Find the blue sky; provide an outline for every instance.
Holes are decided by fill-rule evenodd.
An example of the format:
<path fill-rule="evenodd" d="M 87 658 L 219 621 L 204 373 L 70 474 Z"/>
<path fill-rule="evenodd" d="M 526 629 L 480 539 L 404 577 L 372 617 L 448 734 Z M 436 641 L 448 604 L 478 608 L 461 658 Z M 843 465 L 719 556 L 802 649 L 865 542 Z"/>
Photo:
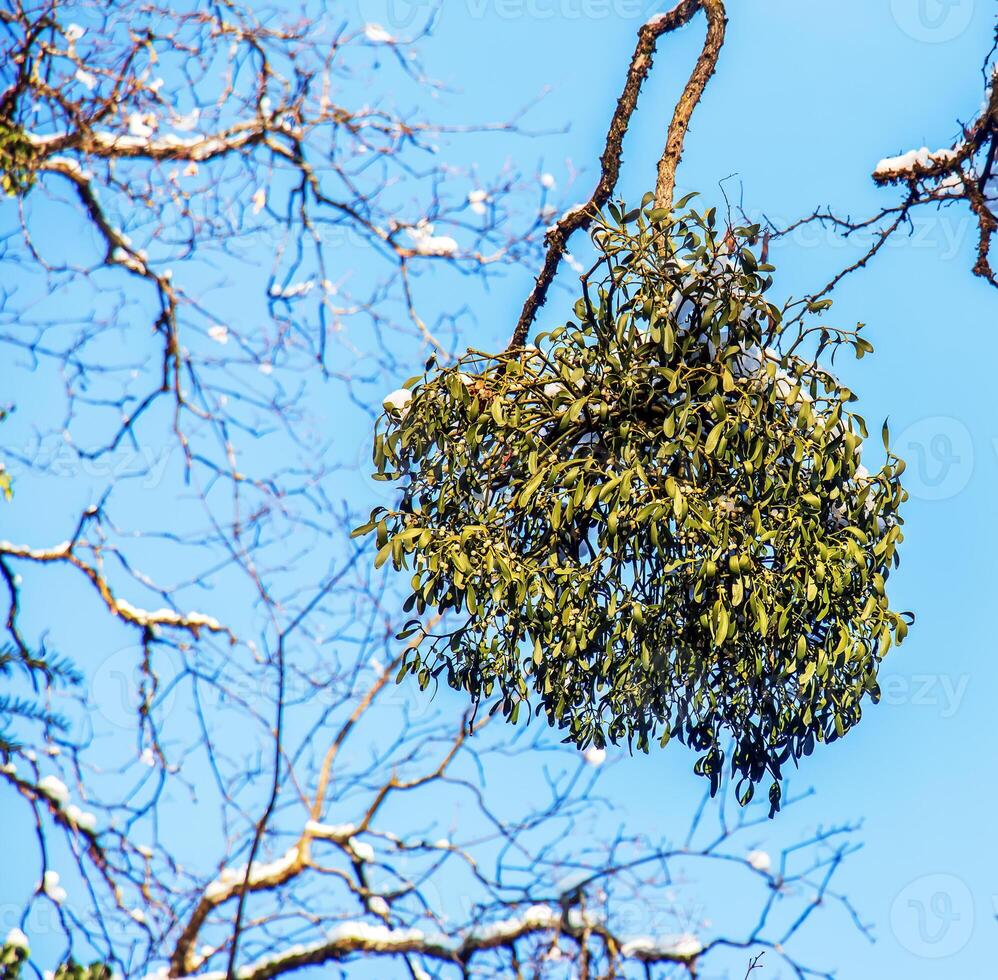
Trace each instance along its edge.
<path fill-rule="evenodd" d="M 998 798 L 991 772 L 996 746 L 993 700 L 998 683 L 991 618 L 998 538 L 993 501 L 998 469 L 998 430 L 991 401 L 998 295 L 970 274 L 975 228 L 969 214 L 957 210 L 920 214 L 914 230 L 837 290 L 830 320 L 847 326 L 863 320 L 876 355 L 840 367 L 873 431 L 889 416 L 895 450 L 908 461 L 909 504 L 901 570 L 890 580 L 895 607 L 914 610 L 918 618 L 905 645 L 882 668 L 884 700 L 848 738 L 813 755 L 795 785 L 814 786 L 818 795 L 759 831 L 758 845 L 774 850 L 817 825 L 863 818 L 863 851 L 848 862 L 839 884 L 874 927 L 879 942 L 870 946 L 836 912 L 825 933 L 808 936 L 822 966 L 836 966 L 848 980 L 993 976 L 998 924 L 998 866 L 989 829 Z M 981 102 L 980 62 L 993 26 L 994 6 L 981 0 L 732 1 L 727 46 L 689 135 L 679 185 L 720 204 L 719 182 L 752 213 L 788 221 L 823 204 L 859 217 L 892 200 L 892 191 L 875 189 L 868 175 L 879 159 L 914 147 L 947 145 Z M 644 0 L 448 0 L 422 50 L 431 72 L 451 87 L 439 97 L 438 114 L 459 121 L 505 118 L 544 93 L 523 124 L 536 136 L 488 135 L 455 144 L 456 162 L 479 165 L 485 174 L 512 158 L 522 171 L 553 174 L 558 204 L 587 198 L 606 129 L 639 24 L 659 7 Z M 684 827 L 703 787 L 690 771 L 691 755 L 676 744 L 664 753 L 636 759 L 612 753 L 607 788 L 633 825 L 661 833 Z M 635 201 L 650 187 L 674 98 L 699 48 L 703 23 L 663 40 L 626 145 L 620 194 Z M 829 234 L 813 228 L 773 246 L 778 290 L 798 294 L 821 284 L 856 253 Z M 505 342 L 530 278 L 528 272 L 507 275 L 491 293 L 487 313 L 466 326 L 460 343 L 492 348 Z M 428 7 L 403 0 L 352 0 L 360 17 L 402 35 Z M 0 530 L 6 538 L 42 534 L 46 517 L 38 505 Z M 344 451 L 355 457 L 369 436 L 356 412 Z M 540 327 L 558 321 L 560 292 L 547 305 Z"/>

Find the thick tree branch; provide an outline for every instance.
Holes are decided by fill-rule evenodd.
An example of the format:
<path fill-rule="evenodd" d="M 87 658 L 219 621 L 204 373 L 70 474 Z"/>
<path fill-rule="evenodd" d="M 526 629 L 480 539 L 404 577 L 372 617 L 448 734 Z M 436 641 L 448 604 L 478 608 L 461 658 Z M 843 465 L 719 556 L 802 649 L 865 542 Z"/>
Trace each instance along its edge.
<path fill-rule="evenodd" d="M 466 965 L 478 954 L 503 948 L 511 949 L 518 940 L 541 934 L 561 935 L 579 941 L 588 936 L 598 936 L 605 946 L 614 950 L 617 957 L 647 964 L 681 964 L 692 967 L 704 949 L 687 937 L 679 937 L 672 942 L 658 943 L 651 941 L 627 942 L 616 937 L 577 909 L 561 910 L 545 905 L 534 905 L 516 916 L 469 932 L 454 943 L 442 937 L 427 936 L 419 929 L 392 929 L 360 922 L 344 923 L 332 930 L 328 940 L 305 946 L 293 947 L 239 968 L 239 980 L 265 980 L 308 967 L 343 961 L 361 955 L 397 956 L 403 954 L 417 954 L 429 960 L 458 965 Z M 191 975 L 190 980 L 226 980 L 224 971 Z"/>
<path fill-rule="evenodd" d="M 650 19 L 638 30 L 638 42 L 629 66 L 624 87 L 612 119 L 600 163 L 600 178 L 588 202 L 569 209 L 551 226 L 545 237 L 547 249 L 542 269 L 525 303 L 507 350 L 523 347 L 530 327 L 543 304 L 567 249 L 567 243 L 573 234 L 590 226 L 594 217 L 609 201 L 618 181 L 622 156 L 622 146 L 644 82 L 651 69 L 658 38 L 687 24 L 701 7 L 701 0 L 684 0 L 671 10 Z"/>
<path fill-rule="evenodd" d="M 708 22 L 707 34 L 704 45 L 693 72 L 677 104 L 669 129 L 665 150 L 659 162 L 655 203 L 658 208 L 671 209 L 674 195 L 676 173 L 682 156 L 685 139 L 693 112 L 699 102 L 708 81 L 714 73 L 725 36 L 726 16 L 723 0 L 701 0 Z"/>

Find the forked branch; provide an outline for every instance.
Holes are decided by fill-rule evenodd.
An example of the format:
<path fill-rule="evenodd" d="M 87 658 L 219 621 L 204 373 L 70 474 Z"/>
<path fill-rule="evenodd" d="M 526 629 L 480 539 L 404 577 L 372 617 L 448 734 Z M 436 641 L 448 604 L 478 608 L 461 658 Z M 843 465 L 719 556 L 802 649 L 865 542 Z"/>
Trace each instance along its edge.
<path fill-rule="evenodd" d="M 589 200 L 566 211 L 547 232 L 545 239 L 547 248 L 542 268 L 525 303 L 507 350 L 522 347 L 526 341 L 528 332 L 539 310 L 544 304 L 572 235 L 589 227 L 597 213 L 609 202 L 619 178 L 623 143 L 644 82 L 650 71 L 659 37 L 686 25 L 702 7 L 708 16 L 707 38 L 692 75 L 678 103 L 670 126 L 665 150 L 659 165 L 656 198 L 665 207 L 671 206 L 676 171 L 682 155 L 683 143 L 692 114 L 715 67 L 724 38 L 726 18 L 722 0 L 683 0 L 669 11 L 655 16 L 639 28 L 637 44 L 628 69 L 624 88 L 611 121 L 600 163 L 600 178 Z"/>

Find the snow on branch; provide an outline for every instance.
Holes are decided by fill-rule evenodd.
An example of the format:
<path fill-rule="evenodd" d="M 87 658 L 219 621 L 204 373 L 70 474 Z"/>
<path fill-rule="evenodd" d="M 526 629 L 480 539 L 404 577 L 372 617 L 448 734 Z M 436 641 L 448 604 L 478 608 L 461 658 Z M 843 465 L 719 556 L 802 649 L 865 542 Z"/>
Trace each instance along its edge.
<path fill-rule="evenodd" d="M 964 199 L 978 222 L 978 247 L 973 272 L 998 288 L 998 281 L 990 259 L 991 246 L 998 227 L 995 187 L 995 167 L 998 154 L 998 66 L 989 66 L 994 49 L 985 60 L 985 97 L 977 118 L 970 124 L 964 126 L 961 138 L 950 147 L 931 152 L 925 147 L 879 161 L 872 178 L 880 185 L 907 184 L 910 196 L 904 207 L 904 215 L 919 204 Z"/>
<path fill-rule="evenodd" d="M 510 947 L 517 941 L 533 935 L 562 935 L 577 939 L 590 928 L 590 921 L 580 922 L 579 916 L 548 905 L 534 905 L 513 916 L 472 930 L 456 940 L 441 935 L 433 936 L 412 928 L 395 929 L 363 922 L 344 922 L 331 929 L 325 941 L 308 944 L 294 944 L 240 968 L 237 974 L 239 980 L 264 980 L 305 967 L 340 961 L 362 953 L 388 955 L 417 954 L 428 959 L 455 964 L 467 964 L 477 954 L 500 947 Z M 624 942 L 601 928 L 599 934 L 605 944 L 617 950 L 620 958 L 646 964 L 671 963 L 692 966 L 704 951 L 704 945 L 690 934 L 656 939 L 647 936 Z M 224 970 L 189 975 L 185 980 L 225 980 Z"/>
<path fill-rule="evenodd" d="M 271 129 L 282 130 L 287 127 L 274 127 L 266 117 L 259 116 L 217 133 L 182 137 L 175 134 L 167 134 L 158 138 L 146 133 L 132 133 L 124 134 L 107 131 L 82 131 L 42 136 L 27 132 L 25 136 L 38 153 L 44 156 L 74 150 L 93 157 L 121 158 L 143 158 L 153 160 L 173 160 L 206 162 L 218 156 L 236 151 L 261 141 Z"/>
<path fill-rule="evenodd" d="M 775 238 L 784 236 L 805 225 L 813 223 L 833 228 L 847 238 L 862 233 L 872 233 L 872 243 L 858 259 L 835 275 L 822 289 L 809 298 L 813 300 L 827 295 L 843 278 L 864 267 L 898 231 L 911 226 L 911 216 L 919 208 L 949 206 L 962 201 L 967 205 L 977 222 L 978 238 L 973 272 L 998 289 L 998 280 L 992 264 L 991 249 L 998 227 L 998 176 L 995 169 L 998 162 L 998 65 L 992 64 L 998 41 L 996 32 L 996 44 L 986 56 L 983 71 L 985 95 L 980 110 L 971 123 L 962 126 L 960 135 L 951 146 L 932 150 L 925 146 L 881 159 L 872 170 L 872 178 L 879 187 L 901 186 L 907 195 L 896 204 L 886 207 L 872 217 L 855 221 L 821 209 L 783 228 L 770 228 Z"/>
<path fill-rule="evenodd" d="M 39 563 L 66 563 L 81 570 L 92 583 L 110 612 L 121 620 L 146 630 L 158 627 L 164 627 L 184 630 L 196 637 L 203 631 L 227 635 L 235 643 L 235 635 L 215 618 L 196 611 L 183 613 L 167 608 L 152 611 L 141 608 L 115 595 L 106 578 L 97 568 L 86 563 L 76 553 L 79 542 L 66 541 L 52 547 L 37 549 L 0 539 L 0 555 Z"/>
<path fill-rule="evenodd" d="M 874 171 L 874 178 L 880 183 L 906 179 L 916 176 L 930 175 L 941 168 L 948 168 L 960 155 L 957 150 L 943 148 L 930 153 L 926 146 L 898 156 L 884 159 L 879 162 Z"/>

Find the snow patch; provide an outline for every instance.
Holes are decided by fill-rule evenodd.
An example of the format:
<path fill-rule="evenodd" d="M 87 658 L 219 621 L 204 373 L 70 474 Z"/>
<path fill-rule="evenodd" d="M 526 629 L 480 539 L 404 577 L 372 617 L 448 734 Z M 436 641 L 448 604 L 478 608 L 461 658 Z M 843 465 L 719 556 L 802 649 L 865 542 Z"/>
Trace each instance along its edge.
<path fill-rule="evenodd" d="M 176 131 L 188 132 L 194 129 L 200 118 L 200 109 L 195 107 L 191 112 L 181 116 L 172 117 L 171 124 Z"/>
<path fill-rule="evenodd" d="M 357 860 L 362 863 L 369 863 L 374 861 L 375 857 L 375 850 L 371 845 L 365 842 L 359 841 L 354 838 L 350 838 L 347 842 L 347 846 Z"/>
<path fill-rule="evenodd" d="M 395 39 L 382 25 L 372 22 L 365 24 L 364 33 L 367 39 L 373 43 L 377 43 L 390 44 L 395 43 Z"/>
<path fill-rule="evenodd" d="M 353 942 L 382 945 L 388 947 L 422 942 L 425 937 L 422 931 L 415 929 L 394 930 L 382 925 L 373 925 L 362 922 L 347 922 L 332 928 L 327 934 L 328 941 L 332 943 L 341 942 Z"/>
<path fill-rule="evenodd" d="M 65 784 L 57 777 L 53 775 L 49 775 L 44 777 L 38 782 L 37 787 L 43 794 L 53 801 L 60 807 L 64 806 L 69 800 L 69 791 Z"/>
<path fill-rule="evenodd" d="M 295 866 L 299 859 L 299 849 L 295 844 L 283 856 L 269 863 L 253 862 L 249 874 L 247 883 L 250 888 L 277 884 Z M 247 880 L 246 865 L 235 868 L 224 868 L 215 880 L 209 883 L 204 890 L 204 896 L 209 902 L 218 903 L 227 899 Z"/>
<path fill-rule="evenodd" d="M 919 149 L 913 149 L 902 155 L 881 160 L 877 165 L 874 171 L 874 176 L 885 176 L 914 173 L 918 170 L 928 170 L 938 165 L 952 162 L 958 155 L 955 150 L 945 148 L 930 152 L 928 147 L 923 147 Z"/>
<path fill-rule="evenodd" d="M 413 250 L 421 255 L 436 256 L 444 256 L 453 255 L 458 249 L 458 245 L 455 239 L 449 236 L 434 234 L 435 226 L 424 219 L 415 226 L 406 227 L 406 233 L 413 243 Z"/>
<path fill-rule="evenodd" d="M 345 842 L 350 839 L 358 829 L 352 824 L 345 824 L 335 825 L 322 823 L 314 820 L 308 820 L 305 825 L 305 830 L 307 834 L 315 838 Z"/>
<path fill-rule="evenodd" d="M 91 91 L 97 86 L 97 78 L 91 73 L 81 68 L 76 71 L 74 76 L 76 80 L 87 89 Z"/>
<path fill-rule="evenodd" d="M 474 932 L 473 937 L 478 942 L 508 941 L 515 938 L 526 930 L 556 928 L 560 923 L 561 915 L 549 906 L 543 905 L 530 906 L 520 917 L 498 921 Z"/>
<path fill-rule="evenodd" d="M 383 400 L 383 405 L 386 410 L 401 414 L 404 414 L 407 410 L 413 394 L 407 389 L 397 389 L 386 396 Z"/>
<path fill-rule="evenodd" d="M 80 829 L 92 834 L 96 832 L 97 820 L 96 815 L 91 812 L 82 810 L 73 803 L 65 807 L 65 815 L 70 822 Z"/>
<path fill-rule="evenodd" d="M 488 201 L 488 195 L 486 191 L 479 189 L 468 192 L 467 199 L 471 210 L 476 214 L 483 215 L 487 212 L 486 202 Z"/>
<path fill-rule="evenodd" d="M 155 116 L 151 114 L 146 114 L 132 113 L 127 120 L 128 131 L 130 135 L 139 139 L 149 139 L 154 135 L 156 124 Z"/>
<path fill-rule="evenodd" d="M 697 937 L 691 934 L 656 939 L 648 936 L 637 937 L 624 944 L 621 949 L 621 955 L 625 958 L 630 958 L 642 960 L 662 959 L 689 960 L 695 958 L 703 952 L 703 945 Z"/>
<path fill-rule="evenodd" d="M 52 899 L 55 903 L 60 904 L 66 899 L 67 893 L 64 888 L 60 886 L 60 875 L 55 871 L 49 870 L 44 873 L 42 885 L 42 889 L 47 896 Z"/>

